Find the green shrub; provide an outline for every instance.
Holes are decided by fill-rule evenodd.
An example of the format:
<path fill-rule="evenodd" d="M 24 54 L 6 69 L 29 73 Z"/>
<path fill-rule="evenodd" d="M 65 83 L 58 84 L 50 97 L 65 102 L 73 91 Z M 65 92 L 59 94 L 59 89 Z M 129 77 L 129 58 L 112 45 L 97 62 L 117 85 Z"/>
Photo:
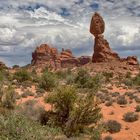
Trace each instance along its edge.
<path fill-rule="evenodd" d="M 127 104 L 127 98 L 126 100 L 125 96 L 121 96 L 117 98 L 117 102 L 119 105 L 123 105 Z"/>
<path fill-rule="evenodd" d="M 140 98 L 136 96 L 135 99 L 136 102 L 139 103 L 140 103 Z"/>
<path fill-rule="evenodd" d="M 1 99 L 0 97 L 1 101 L 0 102 L 1 102 L 1 106 L 7 108 L 11 109 L 14 108 L 15 104 L 16 96 L 14 89 L 10 86 L 6 87 L 8 88 L 1 89 L 0 93 L 1 95 Z"/>
<path fill-rule="evenodd" d="M 68 75 L 71 75 L 72 73 L 70 69 L 68 69 L 63 71 L 61 70 L 56 72 L 57 77 L 60 79 L 66 79 Z"/>
<path fill-rule="evenodd" d="M 12 67 L 13 69 L 17 69 L 21 67 L 18 65 L 13 65 Z"/>
<path fill-rule="evenodd" d="M 94 129 L 91 137 L 91 140 L 102 140 L 101 137 L 101 130 L 100 132 L 98 128 L 96 129 Z"/>
<path fill-rule="evenodd" d="M 3 140 L 41 140 L 54 139 L 56 135 L 60 134 L 60 129 L 56 128 L 54 128 L 46 126 L 42 126 L 37 122 L 35 122 L 25 117 L 25 116 L 14 113 L 10 113 L 6 115 L 5 116 L 0 114 L 0 139 Z"/>
<path fill-rule="evenodd" d="M 133 84 L 136 85 L 138 85 L 139 87 L 140 83 L 140 72 L 136 77 L 131 80 L 133 80 Z"/>
<path fill-rule="evenodd" d="M 137 121 L 139 116 L 137 116 L 139 115 L 133 112 L 129 112 L 123 115 L 123 119 L 127 122 L 132 122 Z"/>
<path fill-rule="evenodd" d="M 137 105 L 136 108 L 136 112 L 140 112 L 140 105 Z"/>
<path fill-rule="evenodd" d="M 124 83 L 128 86 L 139 86 L 140 84 L 140 73 L 138 74 L 133 78 L 130 77 L 132 76 L 127 76 L 128 78 L 124 80 Z"/>
<path fill-rule="evenodd" d="M 39 121 L 40 122 L 42 114 L 44 114 L 45 110 L 44 109 L 41 105 L 38 104 L 36 100 L 29 100 L 27 101 L 21 105 L 20 106 L 19 110 L 18 108 L 18 113 L 19 111 L 21 115 L 22 114 L 28 118 L 35 121 Z"/>
<path fill-rule="evenodd" d="M 113 100 L 110 100 L 106 102 L 105 105 L 108 106 L 112 106 L 113 102 Z"/>
<path fill-rule="evenodd" d="M 31 91 L 28 90 L 24 92 L 20 95 L 24 98 L 27 98 L 29 96 L 34 96 L 34 93 Z"/>
<path fill-rule="evenodd" d="M 48 72 L 43 73 L 43 74 L 40 79 L 39 86 L 41 88 L 48 91 L 51 91 L 58 83 L 56 76 L 52 73 L 47 71 Z"/>
<path fill-rule="evenodd" d="M 59 124 L 60 122 L 60 126 L 65 125 L 66 122 L 69 116 L 70 111 L 73 109 L 73 106 L 77 97 L 77 95 L 75 89 L 71 87 L 63 87 L 61 88 L 57 88 L 56 92 L 55 90 L 54 93 L 50 93 L 49 97 L 47 97 L 46 101 L 47 103 L 54 104 L 55 111 L 57 115 L 57 119 Z"/>
<path fill-rule="evenodd" d="M 55 117 L 53 121 L 54 121 L 56 125 L 60 126 L 63 130 L 67 137 L 71 137 L 72 136 L 80 133 L 84 133 L 84 131 L 90 123 L 91 124 L 97 124 L 101 118 L 100 109 L 97 104 L 93 95 L 83 97 L 79 96 L 78 97 L 76 91 L 73 87 L 67 86 L 59 88 L 55 91 L 56 92 L 50 94 L 48 98 L 45 100 L 49 103 L 53 104 L 54 107 L 53 114 L 55 114 Z"/>
<path fill-rule="evenodd" d="M 120 95 L 120 93 L 118 92 L 114 92 L 110 95 L 112 95 L 112 97 L 116 97 Z"/>
<path fill-rule="evenodd" d="M 112 140 L 114 139 L 110 136 L 106 136 L 103 140 Z"/>
<path fill-rule="evenodd" d="M 110 120 L 107 122 L 106 123 L 107 130 L 111 133 L 114 133 L 119 132 L 121 128 L 121 124 L 118 122 L 114 120 Z"/>
<path fill-rule="evenodd" d="M 89 75 L 89 74 L 86 70 L 82 69 L 81 68 L 78 72 L 76 77 L 75 78 L 75 83 L 77 84 L 78 88 L 87 88 L 97 90 L 101 87 L 101 76 L 99 75 L 94 76 L 94 77 Z"/>
<path fill-rule="evenodd" d="M 20 70 L 14 73 L 14 74 L 13 78 L 17 80 L 19 82 L 23 82 L 32 80 L 31 79 L 31 75 L 27 70 L 23 69 L 21 70 Z"/>
<path fill-rule="evenodd" d="M 127 79 L 123 80 L 123 82 L 125 85 L 130 87 L 133 86 L 133 80 L 131 79 Z"/>
<path fill-rule="evenodd" d="M 73 74 L 69 75 L 66 77 L 66 83 L 67 85 L 71 85 L 74 84 L 75 79 L 75 75 L 71 75 Z"/>
<path fill-rule="evenodd" d="M 3 82 L 8 82 L 12 80 L 11 74 L 10 74 L 8 70 L 4 69 L 1 69 L 0 72 L 0 85 L 2 81 Z"/>
<path fill-rule="evenodd" d="M 131 72 L 127 72 L 125 76 L 127 78 L 131 78 L 132 73 Z"/>
<path fill-rule="evenodd" d="M 108 82 L 110 81 L 110 78 L 113 78 L 113 73 L 111 72 L 103 72 L 103 76 L 105 77 L 105 81 Z"/>
<path fill-rule="evenodd" d="M 3 81 L 4 78 L 2 72 L 0 70 L 0 82 Z"/>

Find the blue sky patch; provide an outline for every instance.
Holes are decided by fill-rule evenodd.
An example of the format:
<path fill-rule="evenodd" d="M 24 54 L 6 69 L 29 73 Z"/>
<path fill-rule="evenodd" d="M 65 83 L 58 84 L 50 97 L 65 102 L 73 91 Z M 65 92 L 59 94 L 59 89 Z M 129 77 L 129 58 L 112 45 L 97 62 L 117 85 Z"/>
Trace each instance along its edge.
<path fill-rule="evenodd" d="M 70 15 L 69 10 L 65 8 L 61 8 L 61 10 L 60 15 L 65 16 L 69 16 Z"/>
<path fill-rule="evenodd" d="M 90 4 L 90 7 L 94 10 L 98 10 L 99 8 L 99 4 L 97 3 L 94 3 Z"/>

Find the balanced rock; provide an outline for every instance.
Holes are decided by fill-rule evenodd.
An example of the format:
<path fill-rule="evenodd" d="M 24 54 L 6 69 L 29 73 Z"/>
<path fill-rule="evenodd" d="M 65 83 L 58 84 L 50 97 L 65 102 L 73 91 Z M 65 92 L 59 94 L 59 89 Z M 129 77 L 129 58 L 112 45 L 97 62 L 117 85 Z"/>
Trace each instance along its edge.
<path fill-rule="evenodd" d="M 137 65 L 139 64 L 137 58 L 138 57 L 132 56 L 132 57 L 130 56 L 126 58 L 120 58 L 118 54 L 112 51 L 107 40 L 105 40 L 103 34 L 105 30 L 105 23 L 102 17 L 101 17 L 96 11 L 92 18 L 90 26 L 90 33 L 94 35 L 95 39 L 94 48 L 94 53 L 92 57 L 92 62 L 105 62 L 116 61 L 123 62 L 121 61 L 125 62 L 130 65 Z"/>
<path fill-rule="evenodd" d="M 94 35 L 95 37 L 94 52 L 92 59 L 92 62 L 106 62 L 114 60 L 119 60 L 120 58 L 117 53 L 114 53 L 111 49 L 108 42 L 106 41 L 108 40 L 105 40 L 103 35 L 102 34 L 104 33 L 105 27 L 105 23 L 103 19 L 100 15 L 101 14 L 95 13 L 92 18 L 90 26 L 90 33 Z"/>
<path fill-rule="evenodd" d="M 90 26 L 90 33 L 94 35 L 95 37 L 99 35 L 104 33 L 105 27 L 105 23 L 102 17 L 96 12 L 95 13 L 92 18 Z"/>

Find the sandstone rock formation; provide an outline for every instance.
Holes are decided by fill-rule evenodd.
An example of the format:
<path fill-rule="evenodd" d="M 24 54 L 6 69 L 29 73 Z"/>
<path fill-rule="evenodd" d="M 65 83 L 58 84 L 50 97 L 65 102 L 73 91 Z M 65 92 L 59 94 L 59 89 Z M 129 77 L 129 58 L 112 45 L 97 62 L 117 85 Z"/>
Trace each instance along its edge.
<path fill-rule="evenodd" d="M 32 61 L 31 63 L 32 65 L 45 66 L 43 67 L 47 66 L 49 68 L 57 68 L 55 67 L 59 68 L 60 66 L 60 59 L 58 54 L 58 50 L 55 48 L 51 48 L 46 44 L 42 44 L 42 45 L 36 48 L 36 49 L 32 54 Z"/>
<path fill-rule="evenodd" d="M 120 59 L 124 62 L 125 62 L 130 65 L 138 65 L 139 63 L 136 56 L 128 56 L 127 58 L 124 58 Z"/>
<path fill-rule="evenodd" d="M 92 18 L 90 28 L 90 33 L 94 35 L 95 37 L 94 52 L 92 59 L 92 62 L 106 62 L 114 60 L 118 60 L 120 59 L 117 53 L 114 53 L 111 49 L 108 42 L 106 41 L 108 40 L 105 40 L 103 35 L 102 35 L 104 32 L 105 28 L 105 24 L 103 18 L 97 13 L 95 13 Z"/>
<path fill-rule="evenodd" d="M 130 65 L 137 65 L 138 63 L 138 62 L 137 58 L 133 56 L 131 58 L 130 56 L 126 58 L 122 59 L 120 58 L 118 54 L 112 51 L 107 40 L 105 40 L 103 35 L 102 34 L 104 33 L 105 29 L 105 23 L 102 17 L 96 12 L 95 13 L 92 18 L 90 26 L 90 33 L 94 35 L 95 36 L 94 53 L 92 57 L 92 62 L 107 62 L 114 61 L 118 61 L 122 62 L 121 61 L 125 62 Z"/>
<path fill-rule="evenodd" d="M 0 68 L 7 68 L 5 64 L 4 63 L 0 61 Z"/>
<path fill-rule="evenodd" d="M 36 48 L 36 49 L 32 54 L 32 60 L 31 64 L 34 66 L 47 67 L 51 69 L 55 69 L 56 70 L 62 68 L 71 68 L 87 64 L 88 63 L 91 61 L 91 58 L 87 56 L 83 56 L 78 58 L 74 57 L 71 50 L 69 49 L 65 49 L 67 50 L 62 49 L 62 52 L 59 54 L 57 49 L 55 48 L 53 48 L 46 44 L 43 44 Z"/>

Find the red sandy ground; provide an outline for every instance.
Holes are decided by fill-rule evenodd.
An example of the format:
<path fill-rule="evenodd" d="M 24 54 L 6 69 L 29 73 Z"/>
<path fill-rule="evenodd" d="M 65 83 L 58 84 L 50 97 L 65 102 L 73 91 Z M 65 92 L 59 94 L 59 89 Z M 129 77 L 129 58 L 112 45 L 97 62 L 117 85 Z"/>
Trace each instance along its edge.
<path fill-rule="evenodd" d="M 130 123 L 124 121 L 123 119 L 123 115 L 128 112 L 131 111 L 135 111 L 135 106 L 136 108 L 137 103 L 133 102 L 134 103 L 126 105 L 123 107 L 119 107 L 121 106 L 113 102 L 113 105 L 108 107 L 103 104 L 101 105 L 102 109 L 102 110 L 104 121 L 111 120 L 115 120 L 121 123 L 122 127 L 121 131 L 117 133 L 113 134 L 107 133 L 103 134 L 103 137 L 109 135 L 111 135 L 113 138 L 113 140 L 140 140 L 140 118 L 138 121 Z M 44 97 L 35 98 L 30 96 L 26 97 L 28 98 L 22 98 L 17 101 L 17 105 L 25 102 L 29 100 L 37 100 L 39 105 L 42 105 L 45 109 L 47 111 L 53 108 L 52 107 L 50 104 L 48 104 L 44 103 Z M 108 91 L 113 92 L 118 92 L 122 95 L 126 92 L 133 91 L 131 90 L 121 88 L 123 87 L 117 88 L 116 86 L 112 86 L 112 89 Z M 114 114 L 110 115 L 111 112 L 114 112 Z M 22 91 L 18 90 L 16 90 L 20 92 Z M 34 88 L 31 90 L 34 91 Z M 140 112 L 139 115 L 140 117 Z"/>
<path fill-rule="evenodd" d="M 108 107 L 104 105 L 101 106 L 102 108 L 103 117 L 105 121 L 108 120 L 115 120 L 119 122 L 120 124 L 121 122 L 122 127 L 121 131 L 119 133 L 109 134 L 110 133 L 104 134 L 104 136 L 109 135 L 111 135 L 113 138 L 113 140 L 140 140 L 140 118 L 138 121 L 130 123 L 124 121 L 123 119 L 123 115 L 128 112 L 135 112 L 135 108 L 137 104 L 138 103 L 133 102 L 132 104 L 125 105 L 124 107 L 120 107 L 118 104 L 114 103 L 112 106 Z M 114 85 L 112 91 L 113 92 L 118 92 L 122 94 L 122 95 L 126 92 L 133 91 L 131 90 L 120 88 L 116 88 Z M 113 111 L 115 113 L 112 115 L 109 114 Z M 139 115 L 140 117 L 140 112 Z"/>

